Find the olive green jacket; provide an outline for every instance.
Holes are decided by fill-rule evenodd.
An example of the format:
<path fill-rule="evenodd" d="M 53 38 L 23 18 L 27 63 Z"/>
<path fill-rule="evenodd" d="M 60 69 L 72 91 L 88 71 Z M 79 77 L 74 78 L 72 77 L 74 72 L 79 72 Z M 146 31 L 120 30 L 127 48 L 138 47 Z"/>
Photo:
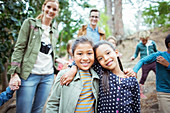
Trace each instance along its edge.
<path fill-rule="evenodd" d="M 55 82 L 53 86 L 51 94 L 48 100 L 46 109 L 46 113 L 74 113 L 79 97 L 81 92 L 83 88 L 83 85 L 81 80 L 80 77 L 79 73 L 77 73 L 72 82 L 67 86 L 61 86 L 60 83 L 60 77 L 69 69 L 60 71 L 56 78 Z M 95 98 L 95 113 L 97 113 L 97 102 L 99 90 L 99 77 L 96 72 L 92 69 L 90 69 L 90 71 L 92 75 L 92 91 Z"/>
<path fill-rule="evenodd" d="M 15 46 L 14 51 L 12 55 L 11 66 L 10 71 L 9 69 L 8 74 L 11 74 L 18 73 L 20 77 L 26 80 L 31 72 L 32 69 L 36 61 L 38 53 L 39 53 L 41 45 L 41 41 L 42 33 L 43 32 L 41 20 L 36 19 L 32 18 L 29 18 L 24 21 L 21 27 L 17 41 Z M 50 30 L 50 35 L 49 39 L 50 37 L 52 44 L 53 55 L 52 53 L 53 59 L 53 64 L 55 64 L 55 60 L 57 56 L 56 55 L 56 44 L 57 40 L 56 35 L 57 32 L 55 27 L 53 25 Z"/>

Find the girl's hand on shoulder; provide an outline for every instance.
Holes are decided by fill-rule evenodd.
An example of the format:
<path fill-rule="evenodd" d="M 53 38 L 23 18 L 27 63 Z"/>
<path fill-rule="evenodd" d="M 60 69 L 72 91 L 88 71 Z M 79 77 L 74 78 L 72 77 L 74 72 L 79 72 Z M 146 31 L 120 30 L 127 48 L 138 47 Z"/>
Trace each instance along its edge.
<path fill-rule="evenodd" d="M 69 84 L 74 78 L 77 72 L 77 67 L 76 66 L 72 66 L 70 70 L 63 74 L 60 79 L 60 84 L 63 85 L 67 85 L 65 86 L 69 85 Z"/>
<path fill-rule="evenodd" d="M 65 73 L 61 76 L 60 81 L 61 86 L 62 85 L 67 85 L 65 86 L 69 85 L 69 84 L 73 79 L 74 77 L 69 74 L 72 72 L 69 71 Z"/>
<path fill-rule="evenodd" d="M 136 74 L 137 75 L 133 70 L 134 69 L 129 68 L 128 69 L 124 69 L 124 74 L 125 72 L 126 77 L 136 77 L 137 78 Z"/>

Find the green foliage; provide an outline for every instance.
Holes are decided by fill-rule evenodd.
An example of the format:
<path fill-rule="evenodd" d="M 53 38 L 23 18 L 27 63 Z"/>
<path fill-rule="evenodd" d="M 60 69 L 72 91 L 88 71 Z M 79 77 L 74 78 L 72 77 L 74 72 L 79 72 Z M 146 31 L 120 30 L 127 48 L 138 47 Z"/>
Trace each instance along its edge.
<path fill-rule="evenodd" d="M 82 0 L 79 2 L 76 0 L 71 0 L 71 1 L 70 3 L 68 0 L 59 0 L 60 6 L 60 13 L 56 20 L 59 25 L 62 25 L 62 30 L 59 34 L 59 39 L 57 47 L 58 47 L 57 52 L 60 56 L 64 56 L 62 55 L 65 54 L 65 50 L 66 50 L 67 43 L 70 39 L 75 38 L 73 37 L 77 34 L 76 33 L 80 27 L 80 26 L 83 22 L 83 20 L 80 15 L 76 15 L 79 17 L 77 20 L 76 18 L 72 16 L 74 14 L 75 16 L 78 12 L 78 10 L 73 11 L 69 9 L 71 8 L 69 7 L 73 7 L 73 5 L 75 4 L 71 4 L 71 2 L 74 3 L 73 2 L 79 6 L 81 6 L 83 8 L 87 8 L 91 7 L 87 2 L 86 0 Z"/>
<path fill-rule="evenodd" d="M 24 20 L 29 16 L 30 16 L 30 12 L 33 12 L 28 9 L 26 9 L 26 2 L 22 1 L 13 0 L 8 0 L 6 1 L 0 1 L 0 22 L 1 20 L 0 27 L 0 33 L 1 31 L 0 40 L 0 73 L 5 70 L 4 69 L 3 64 L 8 61 L 10 60 L 11 54 L 13 50 L 12 50 L 17 39 L 18 33 L 21 25 Z"/>
<path fill-rule="evenodd" d="M 81 21 L 82 20 L 76 20 L 71 17 L 72 15 L 72 13 L 70 9 L 69 10 L 69 5 L 70 5 L 68 1 L 69 0 L 61 0 L 59 1 L 60 5 L 60 13 L 56 20 L 58 24 L 62 24 L 62 28 L 63 27 L 61 32 L 59 34 L 59 39 L 58 44 L 61 46 L 59 46 L 60 48 L 56 51 L 59 51 L 59 55 L 63 53 L 62 52 L 66 49 L 66 45 L 68 41 L 69 40 L 73 38 L 73 34 L 78 30 L 79 26 L 78 26 Z"/>
<path fill-rule="evenodd" d="M 100 15 L 100 19 L 99 26 L 104 29 L 106 36 L 107 37 L 111 35 L 111 32 L 109 27 L 107 23 L 107 22 L 109 18 L 105 13 L 101 12 Z"/>
<path fill-rule="evenodd" d="M 170 22 L 169 24 L 170 20 L 170 12 L 169 14 L 170 10 L 170 2 L 157 2 L 156 1 L 157 5 L 153 5 L 153 4 L 146 8 L 144 10 L 142 15 L 144 18 L 145 23 L 149 25 L 149 26 L 158 27 L 165 26 L 169 26 Z"/>

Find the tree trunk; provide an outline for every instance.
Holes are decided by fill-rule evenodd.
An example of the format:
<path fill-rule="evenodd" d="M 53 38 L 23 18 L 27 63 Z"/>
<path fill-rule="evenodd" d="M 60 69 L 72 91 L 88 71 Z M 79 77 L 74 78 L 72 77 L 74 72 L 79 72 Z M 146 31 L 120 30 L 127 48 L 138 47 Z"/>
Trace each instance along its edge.
<path fill-rule="evenodd" d="M 106 9 L 107 7 L 107 0 L 104 0 L 104 5 L 106 10 L 108 9 Z M 106 12 L 107 12 L 108 11 L 106 11 Z"/>
<path fill-rule="evenodd" d="M 110 29 L 111 34 L 113 35 L 114 27 L 113 19 L 111 18 L 113 18 L 112 9 L 112 0 L 107 0 L 106 5 L 106 13 L 109 18 L 107 22 L 108 25 Z"/>
<path fill-rule="evenodd" d="M 105 13 L 108 17 L 107 24 L 109 28 L 111 34 L 113 35 L 114 31 L 114 18 L 113 20 L 114 17 L 112 9 L 113 6 L 112 3 L 113 5 L 112 0 L 104 0 L 105 8 Z"/>
<path fill-rule="evenodd" d="M 115 9 L 114 14 L 114 22 L 115 22 L 114 26 L 115 32 L 114 33 L 115 37 L 119 40 L 123 40 L 122 39 L 124 36 L 124 29 L 122 17 L 122 0 L 114 0 Z"/>
<path fill-rule="evenodd" d="M 5 91 L 6 89 L 7 86 L 8 88 L 8 82 L 7 71 L 8 67 L 8 63 L 7 61 L 4 65 L 5 70 L 1 73 L 1 77 L 2 87 L 2 91 Z"/>

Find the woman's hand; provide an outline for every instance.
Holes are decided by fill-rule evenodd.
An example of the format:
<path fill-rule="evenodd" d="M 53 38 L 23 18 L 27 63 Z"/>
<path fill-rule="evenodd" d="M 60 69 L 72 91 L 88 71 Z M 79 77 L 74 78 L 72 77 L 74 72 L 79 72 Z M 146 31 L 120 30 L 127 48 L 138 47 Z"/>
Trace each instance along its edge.
<path fill-rule="evenodd" d="M 136 77 L 137 79 L 137 74 L 132 70 L 134 69 L 129 68 L 128 69 L 124 69 L 124 73 L 125 73 L 127 77 Z"/>
<path fill-rule="evenodd" d="M 65 73 L 63 73 L 65 74 L 61 76 L 60 81 L 61 86 L 62 85 L 67 85 L 65 86 L 69 85 L 69 84 L 73 79 L 75 76 L 77 72 L 77 67 L 73 65 L 70 70 Z"/>
<path fill-rule="evenodd" d="M 17 73 L 13 73 L 15 74 L 11 75 L 10 82 L 9 81 L 9 86 L 11 90 L 18 90 L 20 85 L 21 85 L 21 80 Z"/>

